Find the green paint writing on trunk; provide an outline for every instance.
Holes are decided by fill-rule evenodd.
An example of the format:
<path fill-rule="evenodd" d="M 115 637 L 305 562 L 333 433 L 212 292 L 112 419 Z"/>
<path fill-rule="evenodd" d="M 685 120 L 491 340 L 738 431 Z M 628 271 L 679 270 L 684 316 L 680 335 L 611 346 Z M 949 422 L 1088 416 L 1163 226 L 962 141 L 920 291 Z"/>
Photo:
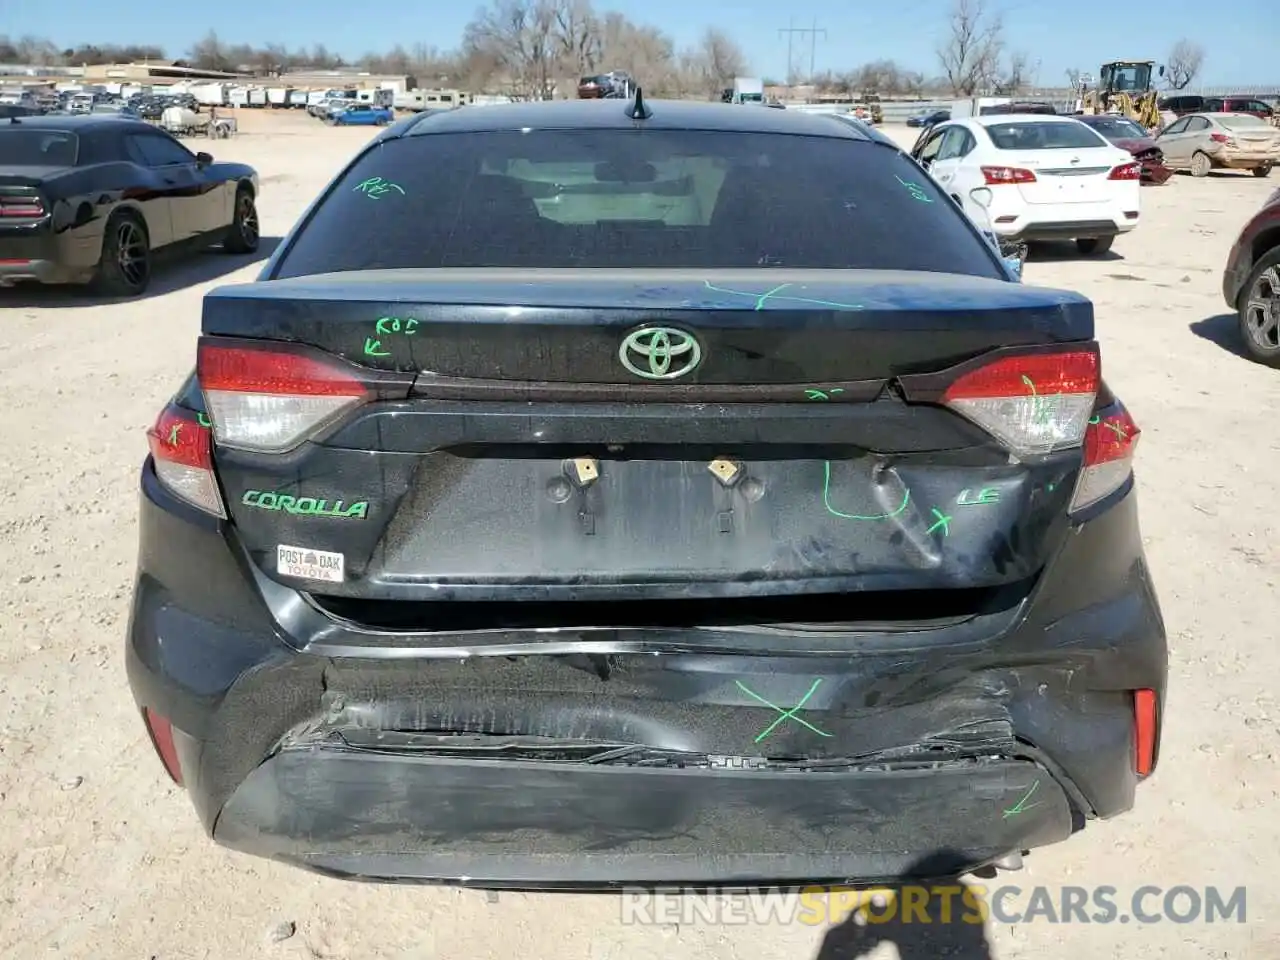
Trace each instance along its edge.
<path fill-rule="evenodd" d="M 809 388 L 804 391 L 808 400 L 816 400 L 823 401 L 828 400 L 833 396 L 844 392 L 843 388 L 835 388 L 826 391 L 814 388 Z"/>
<path fill-rule="evenodd" d="M 365 341 L 364 352 L 366 356 L 378 357 L 389 356 L 391 351 L 384 350 L 381 341 L 371 337 L 367 337 Z"/>
<path fill-rule="evenodd" d="M 359 501 L 349 504 L 343 500 L 332 501 L 313 497 L 302 497 L 266 491 L 249 490 L 242 496 L 241 503 L 246 506 L 268 511 L 282 511 L 292 515 L 326 517 L 341 519 L 366 519 L 369 507 L 369 501 Z"/>
<path fill-rule="evenodd" d="M 1040 805 L 1040 800 L 1033 803 L 1028 802 L 1035 793 L 1041 783 L 1037 779 L 1021 798 L 1012 806 L 1003 810 L 1003 819 L 1007 819 L 1025 812 L 1034 807 Z"/>
<path fill-rule="evenodd" d="M 999 491 L 991 488 L 983 488 L 975 494 L 969 489 L 963 490 L 955 501 L 957 505 L 977 505 L 994 504 L 999 502 Z"/>
<path fill-rule="evenodd" d="M 396 334 L 412 335 L 416 333 L 416 329 L 419 324 L 419 320 L 412 318 L 405 319 L 390 317 L 383 317 L 376 321 L 375 328 L 376 332 L 383 335 Z"/>
<path fill-rule="evenodd" d="M 860 310 L 865 308 L 861 305 L 781 294 L 795 285 L 789 283 L 779 285 L 763 293 L 758 293 L 715 286 L 708 281 L 704 281 L 704 288 L 714 292 L 750 298 L 756 301 L 754 310 L 763 311 L 767 303 L 774 301 L 784 301 L 830 307 L 842 310 Z"/>
<path fill-rule="evenodd" d="M 832 506 L 830 497 L 831 477 L 831 461 L 824 461 L 823 503 L 828 512 L 832 515 L 842 519 L 869 521 L 887 520 L 896 517 L 906 510 L 910 497 L 910 489 L 904 489 L 904 496 L 899 506 L 893 512 L 877 515 L 857 515 L 841 512 Z"/>

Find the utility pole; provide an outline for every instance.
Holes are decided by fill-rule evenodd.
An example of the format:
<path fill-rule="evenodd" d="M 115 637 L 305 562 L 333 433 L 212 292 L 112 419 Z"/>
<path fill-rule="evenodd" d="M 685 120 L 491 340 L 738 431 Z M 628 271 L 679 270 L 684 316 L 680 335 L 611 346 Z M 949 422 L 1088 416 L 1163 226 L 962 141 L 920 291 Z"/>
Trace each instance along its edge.
<path fill-rule="evenodd" d="M 816 41 L 819 35 L 825 40 L 827 35 L 825 29 L 818 29 L 816 18 L 811 28 L 794 28 L 794 20 L 789 22 L 788 28 L 779 30 L 779 36 L 786 34 L 788 41 L 788 85 L 792 84 L 794 76 L 793 39 L 795 35 L 809 35 L 811 48 L 809 80 L 814 76 L 816 64 Z"/>

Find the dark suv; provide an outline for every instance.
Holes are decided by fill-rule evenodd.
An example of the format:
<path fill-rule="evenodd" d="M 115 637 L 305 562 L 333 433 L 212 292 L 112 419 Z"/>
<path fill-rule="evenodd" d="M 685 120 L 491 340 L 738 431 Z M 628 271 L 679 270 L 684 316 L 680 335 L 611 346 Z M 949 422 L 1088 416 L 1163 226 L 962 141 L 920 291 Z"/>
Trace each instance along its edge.
<path fill-rule="evenodd" d="M 894 144 L 831 116 L 642 100 L 524 104 L 413 116 L 373 139 L 321 194 L 255 281 L 206 295 L 195 371 L 157 418 L 141 475 L 140 555 L 127 648 L 129 681 L 158 755 L 220 844 L 344 876 L 531 888 L 800 883 L 912 876 L 913 863 L 958 872 L 1065 839 L 1089 820 L 1124 813 L 1157 760 L 1167 661 L 1164 625 L 1143 554 L 1131 465 L 1139 428 L 1104 379 L 1091 302 L 1078 294 L 1021 285 L 958 207 Z"/>

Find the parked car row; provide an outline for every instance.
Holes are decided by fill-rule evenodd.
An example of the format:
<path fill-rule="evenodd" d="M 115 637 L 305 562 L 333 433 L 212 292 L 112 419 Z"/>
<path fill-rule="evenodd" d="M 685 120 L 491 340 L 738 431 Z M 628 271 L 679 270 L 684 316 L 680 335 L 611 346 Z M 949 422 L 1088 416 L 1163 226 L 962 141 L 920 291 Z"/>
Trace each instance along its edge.
<path fill-rule="evenodd" d="M 1269 122 L 1276 114 L 1276 108 L 1257 97 L 1246 95 L 1207 98 L 1202 96 L 1179 94 L 1163 98 L 1158 101 L 1158 108 L 1163 112 L 1170 112 L 1180 117 L 1192 114 L 1217 113 L 1247 113 Z"/>
<path fill-rule="evenodd" d="M 393 108 L 373 103 L 357 101 L 350 98 L 329 98 L 307 107 L 308 114 L 330 125 L 365 125 L 384 126 L 393 122 L 395 118 Z"/>

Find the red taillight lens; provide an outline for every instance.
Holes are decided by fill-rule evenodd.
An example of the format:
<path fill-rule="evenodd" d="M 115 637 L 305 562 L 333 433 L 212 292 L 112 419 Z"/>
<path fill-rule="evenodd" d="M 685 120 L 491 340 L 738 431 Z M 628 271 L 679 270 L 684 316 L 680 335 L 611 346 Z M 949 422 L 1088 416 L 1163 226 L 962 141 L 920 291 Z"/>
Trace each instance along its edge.
<path fill-rule="evenodd" d="M 1134 455 L 1141 430 L 1122 404 L 1117 403 L 1091 418 L 1085 435 L 1083 466 L 1071 503 L 1070 511 L 1074 513 L 1086 509 L 1120 488 L 1131 477 Z"/>
<path fill-rule="evenodd" d="M 1158 715 L 1158 705 L 1155 691 L 1148 689 L 1134 690 L 1135 738 L 1135 772 L 1141 777 L 1147 777 L 1154 770 L 1157 735 Z"/>
<path fill-rule="evenodd" d="M 224 518 L 226 514 L 213 470 L 210 430 L 190 411 L 171 405 L 163 410 L 147 435 L 157 477 L 163 486 L 180 499 L 209 514 Z"/>
<path fill-rule="evenodd" d="M 1083 438 L 1101 381 L 1099 355 L 1091 350 L 1004 357 L 960 376 L 943 394 L 942 402 L 996 437 L 1017 454 L 1040 454 L 1079 444 Z"/>
<path fill-rule="evenodd" d="M 43 203 L 38 197 L 20 196 L 0 196 L 0 218 L 7 219 L 38 219 L 44 217 L 47 212 Z"/>
<path fill-rule="evenodd" d="M 1037 179 L 1033 171 L 1027 169 L 997 166 L 983 166 L 981 169 L 987 185 L 1030 183 L 1036 182 Z"/>
<path fill-rule="evenodd" d="M 1218 133 L 1212 133 L 1210 136 L 1211 141 L 1219 143 L 1226 144 L 1231 142 L 1231 138 L 1226 135 Z"/>
<path fill-rule="evenodd" d="M 339 365 L 296 352 L 240 347 L 225 347 L 203 341 L 199 348 L 197 375 L 206 399 L 218 444 L 258 452 L 278 453 L 288 451 L 372 396 L 367 386 Z"/>
<path fill-rule="evenodd" d="M 1114 168 L 1109 175 L 1108 179 L 1114 181 L 1131 181 L 1140 180 L 1141 176 L 1141 165 L 1138 163 L 1129 163 Z"/>
<path fill-rule="evenodd" d="M 174 740 L 171 722 L 165 717 L 147 708 L 143 709 L 143 717 L 154 747 L 170 778 L 179 786 L 183 786 L 183 775 Z"/>

